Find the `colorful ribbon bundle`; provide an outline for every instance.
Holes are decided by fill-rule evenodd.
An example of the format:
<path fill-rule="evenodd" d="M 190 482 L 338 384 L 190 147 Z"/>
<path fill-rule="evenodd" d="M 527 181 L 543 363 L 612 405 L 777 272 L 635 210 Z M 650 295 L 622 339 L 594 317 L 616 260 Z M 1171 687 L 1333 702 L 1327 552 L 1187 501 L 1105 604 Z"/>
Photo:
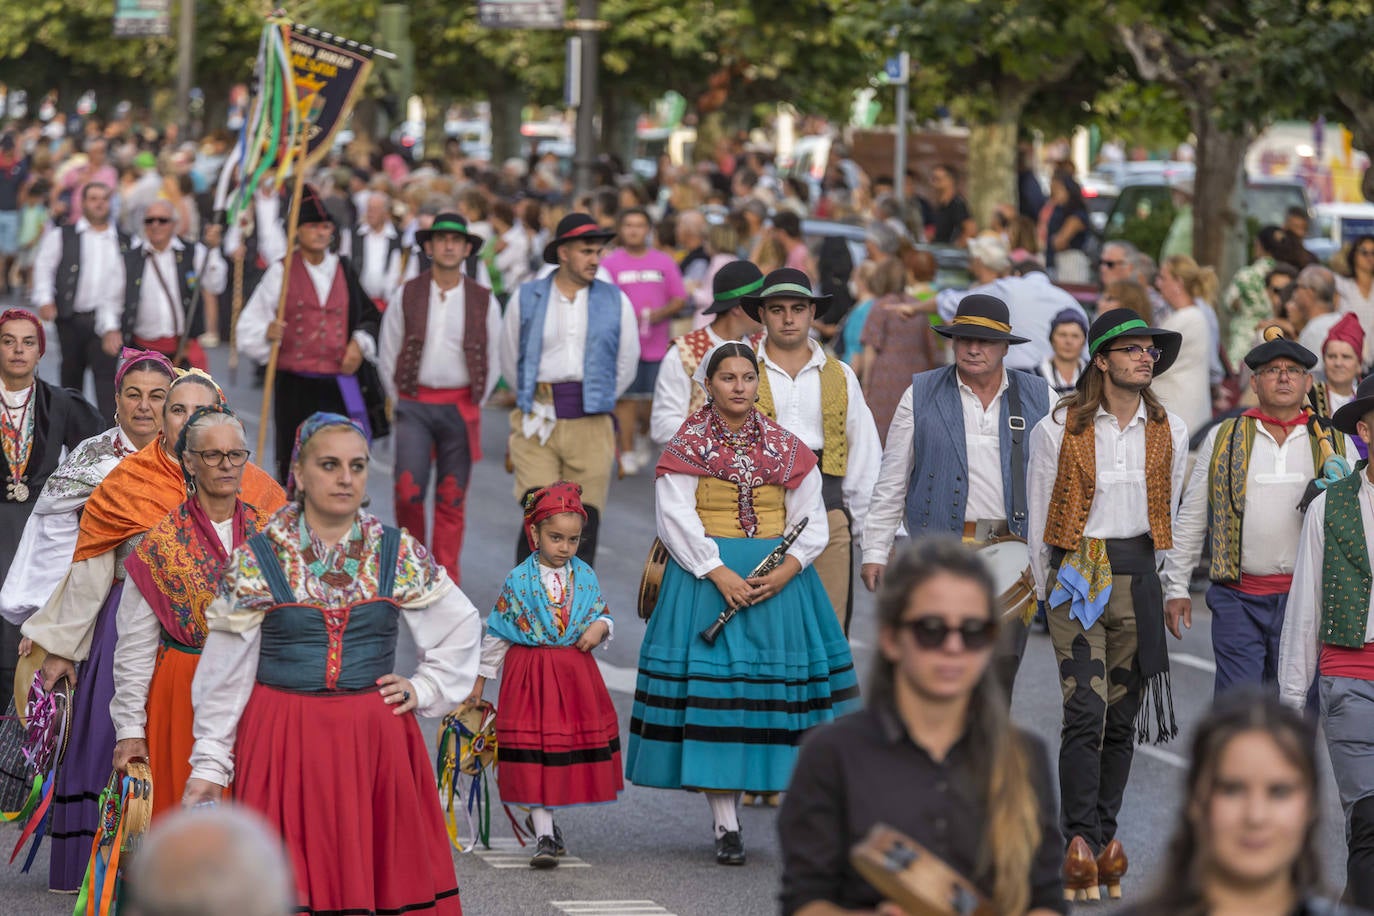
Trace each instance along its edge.
<path fill-rule="evenodd" d="M 24 821 L 24 825 L 9 860 L 14 862 L 23 846 L 32 837 L 33 843 L 22 869 L 25 874 L 31 868 L 48 826 L 57 773 L 66 749 L 72 698 L 71 686 L 63 679 L 51 692 L 43 690 L 41 671 L 35 673 L 24 717 L 26 723 L 23 756 L 33 781 L 27 798 L 18 812 L 0 814 L 0 818 L 7 822 Z"/>
<path fill-rule="evenodd" d="M 436 767 L 441 797 L 445 799 L 445 815 L 451 842 L 461 852 L 471 852 L 479 841 L 485 849 L 490 849 L 491 796 L 488 773 L 497 760 L 497 744 L 495 728 L 496 708 L 486 700 L 464 706 L 444 716 L 439 737 Z M 455 801 L 465 815 L 472 842 L 465 846 L 459 838 Z M 515 820 L 507 808 L 506 813 L 514 827 Z M 462 786 L 465 782 L 468 786 L 466 794 Z"/>
<path fill-rule="evenodd" d="M 233 225 L 239 214 L 252 200 L 257 188 L 268 172 L 275 168 L 278 185 L 285 176 L 293 163 L 302 125 L 290 52 L 291 22 L 280 19 L 270 19 L 262 32 L 255 71 L 256 88 L 250 115 L 244 122 L 238 141 L 222 169 L 217 187 L 214 207 L 216 211 L 227 211 L 229 225 Z M 230 201 L 229 184 L 236 173 L 239 181 Z"/>
<path fill-rule="evenodd" d="M 150 768 L 146 760 L 136 759 L 129 762 L 124 775 L 115 770 L 99 799 L 101 821 L 94 840 L 90 860 L 73 912 L 73 916 L 112 916 L 116 913 L 121 879 L 121 856 L 134 850 L 149 826 L 152 811 L 153 787 Z"/>

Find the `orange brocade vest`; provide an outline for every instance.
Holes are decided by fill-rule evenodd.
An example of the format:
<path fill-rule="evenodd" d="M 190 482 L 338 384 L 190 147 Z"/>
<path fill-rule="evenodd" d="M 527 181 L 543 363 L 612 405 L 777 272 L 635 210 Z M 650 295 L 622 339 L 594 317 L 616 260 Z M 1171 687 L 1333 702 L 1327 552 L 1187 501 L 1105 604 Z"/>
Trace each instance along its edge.
<path fill-rule="evenodd" d="M 1094 424 L 1090 423 L 1082 432 L 1075 434 L 1065 430 L 1060 450 L 1058 467 L 1044 531 L 1044 542 L 1070 552 L 1078 549 L 1095 492 L 1096 472 Z M 1145 471 L 1150 534 L 1156 551 L 1172 548 L 1171 515 L 1173 444 L 1168 420 L 1148 420 L 1145 429 L 1146 448 Z"/>
<path fill-rule="evenodd" d="M 290 264 L 284 320 L 285 328 L 279 353 L 278 367 L 289 372 L 329 375 L 339 374 L 349 338 L 349 285 L 341 274 L 342 264 L 338 266 L 325 303 L 321 304 L 302 257 L 298 255 L 289 258 Z"/>

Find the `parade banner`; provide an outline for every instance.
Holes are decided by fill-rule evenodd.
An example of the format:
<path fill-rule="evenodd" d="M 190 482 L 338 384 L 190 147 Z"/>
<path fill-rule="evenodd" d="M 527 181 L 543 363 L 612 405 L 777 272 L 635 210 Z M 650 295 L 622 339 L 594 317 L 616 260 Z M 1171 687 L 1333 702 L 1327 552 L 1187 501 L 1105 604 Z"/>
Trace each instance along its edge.
<path fill-rule="evenodd" d="M 498 29 L 563 29 L 565 24 L 564 4 L 559 0 L 478 0 L 479 23 L 482 27 Z"/>
<path fill-rule="evenodd" d="M 139 38 L 171 35 L 170 0 L 114 0 L 113 34 L 117 38 Z"/>
<path fill-rule="evenodd" d="M 305 165 L 311 167 L 328 154 L 335 135 L 345 122 L 366 80 L 372 65 L 373 48 L 317 29 L 295 25 L 290 29 L 289 54 L 294 77 L 296 102 L 302 125 L 307 134 Z"/>

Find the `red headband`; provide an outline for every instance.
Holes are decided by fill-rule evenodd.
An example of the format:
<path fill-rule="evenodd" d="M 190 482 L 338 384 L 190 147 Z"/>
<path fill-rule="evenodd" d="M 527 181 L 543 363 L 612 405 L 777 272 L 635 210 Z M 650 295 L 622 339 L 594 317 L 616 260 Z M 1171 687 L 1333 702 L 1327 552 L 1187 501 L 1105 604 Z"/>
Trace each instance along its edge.
<path fill-rule="evenodd" d="M 19 308 L 10 308 L 0 314 L 0 324 L 13 320 L 24 320 L 33 323 L 37 331 L 40 356 L 46 352 L 46 338 L 42 322 L 35 314 L 27 310 Z"/>
<path fill-rule="evenodd" d="M 531 550 L 537 550 L 537 541 L 536 528 L 539 523 L 548 518 L 558 514 L 573 513 L 580 515 L 586 521 L 587 514 L 580 498 L 582 490 L 581 484 L 570 481 L 558 481 L 528 495 L 525 500 L 524 525 L 525 531 Z"/>

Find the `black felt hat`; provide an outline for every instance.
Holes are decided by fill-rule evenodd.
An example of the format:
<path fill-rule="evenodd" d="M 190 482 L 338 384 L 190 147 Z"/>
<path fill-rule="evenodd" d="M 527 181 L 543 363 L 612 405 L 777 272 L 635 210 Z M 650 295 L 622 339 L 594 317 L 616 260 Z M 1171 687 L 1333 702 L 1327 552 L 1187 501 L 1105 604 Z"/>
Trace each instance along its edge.
<path fill-rule="evenodd" d="M 1160 359 L 1154 364 L 1154 376 L 1161 375 L 1177 360 L 1183 338 L 1179 332 L 1151 327 L 1133 310 L 1126 308 L 1116 308 L 1100 314 L 1091 325 L 1088 336 L 1090 356 L 1096 356 L 1105 344 L 1120 337 L 1149 337 L 1161 351 Z"/>
<path fill-rule="evenodd" d="M 756 265 L 746 260 L 739 260 L 725 264 L 718 270 L 713 279 L 713 303 L 702 312 L 708 315 L 719 314 L 741 305 L 742 298 L 761 289 L 764 284 L 764 275 Z"/>
<path fill-rule="evenodd" d="M 325 222 L 334 223 L 333 219 L 326 208 L 316 189 L 311 184 L 305 184 L 303 188 L 300 203 L 297 225 L 302 225 Z"/>
<path fill-rule="evenodd" d="M 575 212 L 564 216 L 557 225 L 554 238 L 546 245 L 543 254 L 544 262 L 551 264 L 558 264 L 557 248 L 566 242 L 591 240 L 605 242 L 615 237 L 615 231 L 601 228 L 591 216 L 585 213 Z"/>
<path fill-rule="evenodd" d="M 828 304 L 832 297 L 828 295 L 813 295 L 810 279 L 804 271 L 796 268 L 783 267 L 770 272 L 764 279 L 762 286 L 756 293 L 740 296 L 739 304 L 746 314 L 754 321 L 760 321 L 760 308 L 766 299 L 780 297 L 805 299 L 817 305 Z"/>
<path fill-rule="evenodd" d="M 1278 358 L 1287 358 L 1310 370 L 1318 363 L 1318 356 L 1298 343 L 1278 335 L 1258 345 L 1250 350 L 1244 358 L 1245 364 L 1253 371 Z"/>
<path fill-rule="evenodd" d="M 1004 301 L 994 296 L 983 294 L 972 294 L 964 297 L 959 303 L 951 323 L 933 328 L 936 332 L 947 338 L 962 338 L 1019 344 L 1028 342 L 1027 338 L 1012 334 L 1008 307 Z"/>

